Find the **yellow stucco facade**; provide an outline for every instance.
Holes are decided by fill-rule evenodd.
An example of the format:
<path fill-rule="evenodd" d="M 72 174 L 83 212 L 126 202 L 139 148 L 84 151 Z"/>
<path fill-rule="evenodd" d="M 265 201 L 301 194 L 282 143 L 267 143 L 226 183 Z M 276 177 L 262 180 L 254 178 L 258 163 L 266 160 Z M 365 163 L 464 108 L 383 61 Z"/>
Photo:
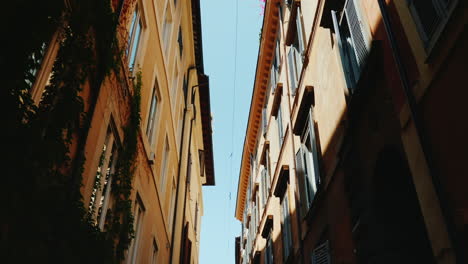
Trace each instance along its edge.
<path fill-rule="evenodd" d="M 200 4 L 198 0 L 125 0 L 113 1 L 119 14 L 118 39 L 123 51 L 120 62 L 121 79 L 112 74 L 105 80 L 99 92 L 84 150 L 86 159 L 81 190 L 86 210 L 93 210 L 92 217 L 99 228 L 105 232 L 106 214 L 110 214 L 113 206 L 112 192 L 110 191 L 116 158 L 124 147 L 124 129 L 129 113 L 127 102 L 133 94 L 137 75 L 141 72 L 141 125 L 139 130 L 131 197 L 135 236 L 125 254 L 124 263 L 198 263 L 199 254 L 201 222 L 203 211 L 202 186 L 214 185 L 211 118 L 209 94 L 209 78 L 204 74 L 201 32 Z M 32 93 L 33 101 L 39 102 L 58 49 L 56 33 L 49 47 Z M 88 93 L 86 85 L 82 94 L 87 103 Z M 97 176 L 106 174 L 106 179 Z"/>

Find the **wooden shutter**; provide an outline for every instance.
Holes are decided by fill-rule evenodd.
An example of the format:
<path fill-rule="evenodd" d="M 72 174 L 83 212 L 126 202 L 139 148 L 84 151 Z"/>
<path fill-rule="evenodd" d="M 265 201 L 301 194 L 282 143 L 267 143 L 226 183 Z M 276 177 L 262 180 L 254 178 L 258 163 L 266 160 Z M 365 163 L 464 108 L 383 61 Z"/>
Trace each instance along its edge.
<path fill-rule="evenodd" d="M 327 264 L 331 263 L 331 258 L 329 252 L 329 242 L 327 241 L 315 248 L 312 254 L 312 264 Z"/>
<path fill-rule="evenodd" d="M 288 56 L 289 72 L 290 77 L 291 91 L 293 95 L 295 94 L 296 90 L 296 85 L 298 80 L 296 79 L 296 75 L 295 58 L 294 50 L 295 50 L 293 46 L 291 46 L 289 50 Z"/>
<path fill-rule="evenodd" d="M 359 68 L 362 68 L 364 65 L 369 53 L 368 41 L 365 34 L 362 21 L 355 4 L 354 0 L 348 0 L 345 8 L 346 12 L 346 17 L 348 24 L 351 36 L 353 42 L 354 50 L 358 63 Z"/>
<path fill-rule="evenodd" d="M 268 123 L 267 118 L 268 118 L 267 115 L 267 111 L 266 106 L 264 109 L 263 107 L 262 114 L 262 122 L 263 134 L 265 137 L 267 130 L 267 121 Z"/>
<path fill-rule="evenodd" d="M 299 185 L 300 199 L 300 204 L 301 216 L 304 217 L 307 212 L 308 204 L 306 188 L 305 183 L 304 162 L 303 157 L 303 147 L 302 144 L 296 154 L 296 173 Z"/>

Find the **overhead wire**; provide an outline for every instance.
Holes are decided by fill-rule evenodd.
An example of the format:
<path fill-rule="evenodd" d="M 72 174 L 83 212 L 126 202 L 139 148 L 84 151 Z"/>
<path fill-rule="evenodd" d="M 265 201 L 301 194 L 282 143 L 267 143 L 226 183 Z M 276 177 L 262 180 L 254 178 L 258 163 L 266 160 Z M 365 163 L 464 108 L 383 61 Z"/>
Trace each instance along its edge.
<path fill-rule="evenodd" d="M 233 79 L 232 102 L 232 106 L 231 129 L 231 152 L 229 156 L 230 160 L 230 166 L 229 187 L 228 185 L 229 190 L 227 202 L 228 204 L 227 208 L 229 208 L 228 212 L 232 212 L 232 197 L 233 175 L 233 169 L 234 149 L 235 127 L 235 122 L 236 96 L 237 74 L 237 62 L 238 40 L 238 20 L 239 16 L 238 13 L 239 5 L 239 1 L 235 0 L 236 4 L 235 11 L 235 17 L 234 52 L 234 60 Z M 230 236 L 231 230 L 231 221 L 228 219 L 225 220 L 228 225 L 228 233 Z M 231 241 L 228 239 L 227 253 L 229 253 Z"/>

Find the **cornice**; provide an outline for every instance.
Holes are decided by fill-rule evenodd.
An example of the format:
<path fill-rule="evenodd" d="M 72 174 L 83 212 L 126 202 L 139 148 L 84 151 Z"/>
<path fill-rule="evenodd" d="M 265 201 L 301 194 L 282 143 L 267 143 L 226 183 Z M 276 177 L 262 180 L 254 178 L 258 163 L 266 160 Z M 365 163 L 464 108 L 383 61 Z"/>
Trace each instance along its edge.
<path fill-rule="evenodd" d="M 265 6 L 263 23 L 261 32 L 262 36 L 259 49 L 256 72 L 249 115 L 241 161 L 237 195 L 235 216 L 238 220 L 242 221 L 243 212 L 246 200 L 246 192 L 249 179 L 250 169 L 250 153 L 253 152 L 257 142 L 257 137 L 261 122 L 263 105 L 265 100 L 271 65 L 274 55 L 275 42 L 280 18 L 279 16 L 278 7 L 280 0 L 267 0 Z"/>

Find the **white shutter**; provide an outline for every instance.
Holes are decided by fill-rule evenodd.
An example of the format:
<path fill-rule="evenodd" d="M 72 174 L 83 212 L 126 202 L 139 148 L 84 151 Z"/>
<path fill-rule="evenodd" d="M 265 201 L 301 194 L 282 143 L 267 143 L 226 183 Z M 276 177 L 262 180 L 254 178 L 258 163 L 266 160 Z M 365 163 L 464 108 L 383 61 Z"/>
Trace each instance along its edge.
<path fill-rule="evenodd" d="M 358 63 L 359 68 L 363 67 L 368 56 L 370 43 L 366 33 L 363 27 L 364 26 L 358 8 L 356 7 L 355 0 L 348 0 L 345 8 L 346 12 L 346 18 L 349 26 L 351 37 L 353 42 L 354 50 Z"/>
<path fill-rule="evenodd" d="M 311 144 L 312 150 L 312 154 L 313 170 L 311 167 L 310 177 L 311 175 L 311 182 L 313 189 L 314 196 L 320 183 L 320 169 L 318 159 L 318 151 L 316 138 L 315 133 L 315 124 L 312 111 L 310 111 L 308 121 L 309 119 L 309 129 Z"/>
<path fill-rule="evenodd" d="M 299 86 L 299 81 L 301 76 L 303 64 L 303 60 L 302 57 L 301 52 L 300 52 L 296 49 L 294 49 L 296 68 L 296 74 L 297 86 Z M 298 88 L 300 87 L 295 87 Z"/>
<path fill-rule="evenodd" d="M 308 207 L 308 203 L 305 178 L 304 167 L 303 152 L 304 150 L 302 144 L 301 146 L 296 154 L 296 173 L 299 185 L 300 197 L 301 212 L 301 216 L 304 217 L 307 212 Z"/>
<path fill-rule="evenodd" d="M 290 79 L 291 91 L 293 95 L 295 94 L 296 90 L 296 86 L 298 81 L 296 77 L 296 73 L 295 60 L 295 50 L 293 46 L 291 46 L 289 50 L 288 57 L 289 71 Z"/>
<path fill-rule="evenodd" d="M 300 6 L 297 7 L 296 24 L 296 31 L 298 39 L 298 41 L 299 47 L 298 45 L 300 56 L 301 54 L 301 62 L 302 60 L 302 56 L 305 49 L 304 33 L 302 23 L 302 19 L 301 10 Z"/>
<path fill-rule="evenodd" d="M 349 88 L 353 88 L 354 84 L 354 82 L 352 78 L 352 74 L 350 70 L 348 62 L 349 62 L 348 54 L 347 53 L 344 49 L 338 21 L 337 16 L 337 12 L 335 11 L 331 11 L 332 18 L 337 42 L 340 55 L 341 62 L 343 69 L 348 89 Z"/>

